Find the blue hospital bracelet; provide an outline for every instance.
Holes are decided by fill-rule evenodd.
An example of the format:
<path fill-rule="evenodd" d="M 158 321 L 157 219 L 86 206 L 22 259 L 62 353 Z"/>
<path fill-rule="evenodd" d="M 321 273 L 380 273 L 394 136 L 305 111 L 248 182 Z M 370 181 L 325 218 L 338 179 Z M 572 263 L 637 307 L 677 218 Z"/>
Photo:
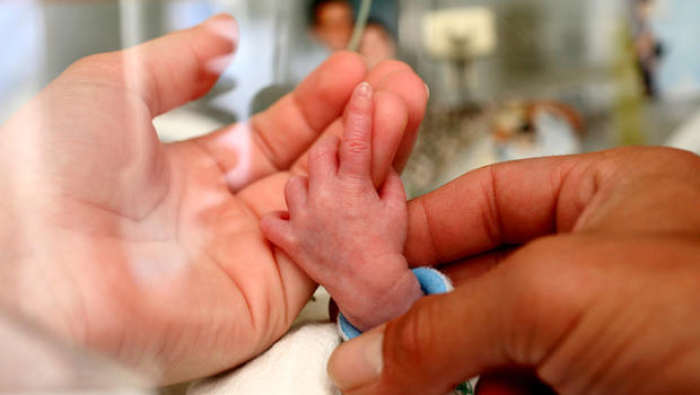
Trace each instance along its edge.
<path fill-rule="evenodd" d="M 412 271 L 416 277 L 421 287 L 422 292 L 426 295 L 443 294 L 451 291 L 454 289 L 450 280 L 443 274 L 436 270 L 428 268 L 415 268 Z M 342 338 L 346 341 L 355 338 L 363 333 L 355 327 L 340 313 L 338 319 L 338 328 Z"/>

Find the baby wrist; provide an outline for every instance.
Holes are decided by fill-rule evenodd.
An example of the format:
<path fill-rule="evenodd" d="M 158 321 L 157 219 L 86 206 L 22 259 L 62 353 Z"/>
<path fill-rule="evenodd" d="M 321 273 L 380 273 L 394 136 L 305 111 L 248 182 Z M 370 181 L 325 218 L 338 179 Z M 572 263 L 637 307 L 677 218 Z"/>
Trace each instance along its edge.
<path fill-rule="evenodd" d="M 410 271 L 420 285 L 421 296 L 446 293 L 454 289 L 450 280 L 443 274 L 436 270 L 428 268 L 417 268 Z M 362 330 L 352 324 L 343 314 L 342 309 L 337 322 L 339 331 L 344 340 L 349 340 L 362 334 Z M 391 316 L 385 320 L 389 320 L 396 317 Z M 411 299 L 410 303 L 411 305 L 416 301 Z M 404 311 L 396 316 L 403 315 Z M 406 312 L 410 307 L 409 305 Z"/>
<path fill-rule="evenodd" d="M 338 307 L 346 319 L 361 331 L 368 330 L 398 316 L 405 314 L 417 300 L 423 296 L 420 286 L 416 278 L 407 267 L 402 274 L 388 282 L 382 282 L 386 285 L 378 289 L 374 287 L 364 287 L 342 298 L 337 298 Z"/>

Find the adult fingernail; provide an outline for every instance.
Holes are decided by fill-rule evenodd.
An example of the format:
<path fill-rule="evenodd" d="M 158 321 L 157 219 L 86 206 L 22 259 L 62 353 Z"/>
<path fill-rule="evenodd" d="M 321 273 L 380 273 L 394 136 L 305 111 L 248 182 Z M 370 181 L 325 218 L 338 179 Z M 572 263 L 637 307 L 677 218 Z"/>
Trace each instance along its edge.
<path fill-rule="evenodd" d="M 384 336 L 383 332 L 377 332 L 366 334 L 343 344 L 334 352 L 329 361 L 328 366 L 328 372 L 331 379 L 337 388 L 342 391 L 346 391 L 365 386 L 370 384 L 378 380 L 383 367 L 382 345 Z"/>
<path fill-rule="evenodd" d="M 425 83 L 425 86 L 427 94 L 427 97 L 429 100 L 430 96 L 430 89 L 427 83 Z"/>
<path fill-rule="evenodd" d="M 239 27 L 237 21 L 230 15 L 225 13 L 221 13 L 211 17 L 204 22 L 207 28 L 213 31 L 218 35 L 227 39 L 233 44 L 233 49 L 235 49 L 239 40 Z"/>
<path fill-rule="evenodd" d="M 356 87 L 356 92 L 359 96 L 364 97 L 368 97 L 372 94 L 372 89 L 371 85 L 367 82 L 363 82 Z"/>

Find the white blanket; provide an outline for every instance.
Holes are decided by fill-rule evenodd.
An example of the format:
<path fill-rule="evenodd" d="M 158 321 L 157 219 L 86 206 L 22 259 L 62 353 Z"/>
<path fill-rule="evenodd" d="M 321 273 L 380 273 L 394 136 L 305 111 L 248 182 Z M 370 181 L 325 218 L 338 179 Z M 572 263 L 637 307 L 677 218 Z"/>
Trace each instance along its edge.
<path fill-rule="evenodd" d="M 336 324 L 329 322 L 328 307 L 330 296 L 323 288 L 319 288 L 312 299 L 300 314 L 291 331 L 266 352 L 237 370 L 195 384 L 189 391 L 189 395 L 265 395 L 269 394 L 282 395 L 335 395 L 339 393 L 333 386 L 326 372 L 326 364 L 332 352 L 342 341 Z M 449 279 L 441 273 L 432 269 L 420 268 L 413 270 L 425 294 L 435 294 L 450 292 L 453 288 Z M 472 394 L 471 388 L 458 388 L 450 394 Z M 349 333 L 345 327 L 343 335 L 347 338 Z"/>
<path fill-rule="evenodd" d="M 332 352 L 341 342 L 336 325 L 329 322 L 327 310 L 329 298 L 327 292 L 321 289 L 315 293 L 314 299 L 307 305 L 290 332 L 281 339 L 267 351 L 238 369 L 194 384 L 188 391 L 189 395 L 333 395 L 340 394 L 334 389 L 326 372 L 326 364 Z"/>

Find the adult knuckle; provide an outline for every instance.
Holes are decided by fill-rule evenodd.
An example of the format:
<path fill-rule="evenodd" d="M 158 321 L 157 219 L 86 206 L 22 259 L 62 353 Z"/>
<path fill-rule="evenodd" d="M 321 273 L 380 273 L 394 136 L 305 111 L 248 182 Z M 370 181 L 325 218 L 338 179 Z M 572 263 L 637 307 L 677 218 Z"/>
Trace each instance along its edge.
<path fill-rule="evenodd" d="M 508 278 L 510 289 L 514 294 L 515 300 L 515 308 L 521 312 L 558 303 L 566 303 L 569 295 L 568 289 L 569 285 L 566 279 L 569 275 L 566 269 L 567 263 L 563 255 L 557 251 L 561 248 L 554 238 L 547 238 L 530 243 L 523 251 L 528 257 L 513 265 L 509 273 Z"/>
<path fill-rule="evenodd" d="M 69 66 L 68 71 L 70 73 L 74 73 L 89 77 L 93 75 L 98 76 L 117 76 L 122 78 L 123 70 L 123 62 L 120 56 L 115 55 L 115 53 L 103 53 L 99 54 L 95 54 L 84 57 L 76 61 Z"/>
<path fill-rule="evenodd" d="M 506 348 L 517 363 L 536 364 L 546 357 L 557 344 L 561 336 L 570 330 L 584 310 L 589 297 L 594 290 L 588 277 L 589 272 L 570 259 L 573 246 L 555 237 L 549 237 L 536 240 L 521 250 L 521 255 L 515 255 L 509 260 L 506 278 L 506 314 L 512 317 L 512 322 L 517 324 L 506 329 Z"/>
<path fill-rule="evenodd" d="M 414 308 L 405 316 L 399 319 L 394 326 L 395 336 L 390 337 L 394 342 L 388 349 L 390 353 L 390 359 L 396 364 L 402 367 L 409 368 L 414 368 L 420 366 L 429 360 L 430 355 L 434 352 L 436 339 L 433 325 L 437 320 L 445 318 L 439 316 L 436 304 L 432 302 L 432 298 L 428 297 L 422 299 L 415 303 Z"/>

